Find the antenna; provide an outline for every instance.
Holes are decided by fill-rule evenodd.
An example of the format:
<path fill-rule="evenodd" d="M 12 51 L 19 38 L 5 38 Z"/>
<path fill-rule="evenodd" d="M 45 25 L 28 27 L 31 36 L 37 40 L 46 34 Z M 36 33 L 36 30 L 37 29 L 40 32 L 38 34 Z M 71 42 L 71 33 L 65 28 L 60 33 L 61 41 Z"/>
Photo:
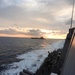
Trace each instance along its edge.
<path fill-rule="evenodd" d="M 71 23 L 70 28 L 72 28 L 73 20 L 74 8 L 74 0 L 73 0 L 73 4 L 72 11 Z"/>

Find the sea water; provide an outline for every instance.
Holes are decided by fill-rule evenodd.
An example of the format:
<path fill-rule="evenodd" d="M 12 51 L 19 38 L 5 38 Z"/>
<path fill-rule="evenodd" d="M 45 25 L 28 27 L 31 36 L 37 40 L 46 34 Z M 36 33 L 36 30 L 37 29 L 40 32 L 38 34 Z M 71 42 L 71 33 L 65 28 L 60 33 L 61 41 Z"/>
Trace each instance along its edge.
<path fill-rule="evenodd" d="M 11 75 L 9 74 L 14 75 L 14 74 L 17 75 L 19 74 L 19 70 L 20 71 L 25 68 L 25 69 L 29 69 L 30 71 L 35 72 L 36 69 L 34 68 L 38 68 L 40 65 L 42 61 L 43 63 L 43 61 L 46 56 L 44 55 L 48 55 L 44 53 L 50 49 L 49 45 L 50 46 L 53 42 L 54 43 L 58 41 L 60 40 L 50 39 L 34 39 L 20 38 L 13 38 L 1 37 L 0 40 L 0 66 L 5 66 L 5 70 L 4 68 L 3 71 L 1 69 L 0 75 Z M 36 66 L 38 67 L 33 67 L 34 63 L 38 63 L 37 64 Z M 22 59 L 24 60 L 19 60 Z M 39 59 L 39 63 L 38 61 Z M 33 68 L 32 70 L 32 66 Z"/>

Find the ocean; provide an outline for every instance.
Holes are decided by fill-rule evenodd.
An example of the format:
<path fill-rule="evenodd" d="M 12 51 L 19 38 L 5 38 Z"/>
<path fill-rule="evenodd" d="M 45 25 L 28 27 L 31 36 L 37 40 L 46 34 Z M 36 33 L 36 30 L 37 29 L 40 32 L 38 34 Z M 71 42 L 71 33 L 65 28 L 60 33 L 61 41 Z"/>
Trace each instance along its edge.
<path fill-rule="evenodd" d="M 43 49 L 43 52 L 46 51 L 46 47 L 50 46 L 51 44 L 61 40 L 57 39 L 35 39 L 21 38 L 16 38 L 4 37 L 0 37 L 0 72 L 1 70 L 0 74 L 3 75 L 4 73 L 3 74 L 4 70 L 9 69 L 7 68 L 8 66 L 3 67 L 1 66 L 11 64 L 15 62 L 19 62 L 23 60 L 24 58 L 23 56 L 23 59 L 21 59 L 17 58 L 18 55 L 22 55 L 27 53 L 30 52 L 34 51 L 34 52 L 34 53 L 30 55 L 34 56 L 38 55 L 35 53 L 35 51 L 36 51 L 40 52 L 38 51 Z M 7 74 L 9 73 L 5 74 L 5 75 L 9 75 Z M 27 57 L 26 59 L 28 60 Z M 13 75 L 12 73 L 11 75 Z M 17 73 L 16 75 L 18 75 Z"/>

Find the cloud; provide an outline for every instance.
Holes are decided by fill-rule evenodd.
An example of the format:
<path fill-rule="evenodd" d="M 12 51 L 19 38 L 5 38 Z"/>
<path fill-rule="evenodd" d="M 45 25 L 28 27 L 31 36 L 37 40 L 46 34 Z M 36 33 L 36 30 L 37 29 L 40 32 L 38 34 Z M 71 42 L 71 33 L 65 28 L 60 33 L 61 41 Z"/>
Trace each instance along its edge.
<path fill-rule="evenodd" d="M 38 18 L 31 18 L 34 20 L 40 22 L 45 23 L 49 24 L 47 23 L 51 22 L 46 19 L 41 17 L 36 17 Z"/>
<path fill-rule="evenodd" d="M 42 3 L 46 3 L 54 6 L 60 4 L 60 5 L 63 4 L 71 4 L 72 5 L 73 4 L 73 0 L 36 0 L 40 3 L 41 2 Z M 74 0 L 74 2 L 75 2 L 75 1 Z"/>
<path fill-rule="evenodd" d="M 29 28 L 31 29 L 27 28 L 29 29 L 23 28 L 12 27 L 8 28 L 0 28 L 0 36 L 13 37 L 31 37 L 29 38 L 34 37 L 42 37 L 43 36 L 45 38 L 54 38 L 55 40 L 55 38 L 59 39 L 63 38 L 61 39 L 65 38 L 67 33 L 65 32 L 67 31 L 64 31 L 60 30 L 62 31 L 54 30 L 47 30 L 41 29 L 37 29 Z"/>
<path fill-rule="evenodd" d="M 55 35 L 62 35 L 67 34 L 66 31 L 52 31 L 52 34 Z"/>
<path fill-rule="evenodd" d="M 69 25 L 70 28 L 71 23 L 71 19 L 69 19 L 66 21 L 66 25 Z M 72 23 L 73 24 L 72 27 L 75 27 L 75 20 L 73 20 Z"/>
<path fill-rule="evenodd" d="M 8 5 L 9 4 L 7 0 L 0 0 L 0 7 L 4 7 Z"/>
<path fill-rule="evenodd" d="M 39 37 L 44 36 L 42 35 L 46 33 L 44 32 L 43 32 L 39 29 L 36 30 L 34 29 L 30 30 L 29 30 L 27 34 L 26 32 L 27 35 L 36 36 L 34 37 Z"/>
<path fill-rule="evenodd" d="M 6 26 L 10 27 L 10 24 L 12 27 L 15 23 L 17 26 L 17 27 L 32 28 L 35 30 L 36 33 L 34 33 L 31 31 L 30 31 L 27 33 L 19 32 L 19 33 L 23 34 L 28 35 L 33 35 L 37 36 L 35 34 L 37 33 L 40 37 L 40 32 L 42 35 L 42 32 L 34 29 L 36 29 L 36 28 L 39 29 L 54 30 L 58 30 L 63 31 L 63 30 L 67 32 L 69 27 L 70 26 L 66 25 L 66 23 L 68 24 L 67 20 L 71 17 L 72 0 L 0 0 L 0 27 L 8 27 Z M 13 30 L 13 33 L 16 32 L 14 33 L 18 33 L 16 30 Z M 11 29 L 7 29 L 10 31 L 12 31 Z"/>
<path fill-rule="evenodd" d="M 12 28 L 13 27 L 10 28 L 0 29 L 0 34 L 6 34 L 13 35 L 20 34 L 30 36 L 36 37 L 40 37 L 44 35 L 45 34 L 47 33 L 43 32 L 39 29 L 29 29 L 26 31 L 20 30 L 22 29 Z"/>
<path fill-rule="evenodd" d="M 71 4 L 72 5 L 73 4 L 73 1 L 72 0 L 0 0 L 0 7 L 2 7 L 2 6 L 5 7 L 5 6 L 16 5 L 16 6 L 22 6 L 22 7 L 32 8 L 33 9 L 34 7 L 38 7 L 38 5 L 44 5 L 42 7 L 46 5 L 51 7 L 56 7 L 57 9 L 58 7 L 61 8 L 61 7 L 64 7 L 63 4 L 67 6 L 68 4 Z M 57 7 L 56 6 L 57 6 Z M 60 6 L 60 7 L 59 6 Z M 41 8 L 41 7 L 40 8 Z"/>
<path fill-rule="evenodd" d="M 69 5 L 73 5 L 73 0 L 65 0 L 67 1 Z M 75 0 L 74 0 L 74 4 L 75 2 Z"/>
<path fill-rule="evenodd" d="M 16 34 L 18 33 L 15 29 L 11 28 L 7 28 L 3 30 L 0 30 L 0 34 L 13 34 L 11 35 Z"/>
<path fill-rule="evenodd" d="M 3 7 L 1 8 L 13 5 L 23 7 L 25 7 L 30 8 L 28 7 L 32 8 L 36 6 L 37 4 L 36 0 L 0 0 L 0 7 Z"/>
<path fill-rule="evenodd" d="M 17 18 L 23 18 L 23 15 L 26 16 L 25 14 L 26 14 L 23 9 L 17 6 L 10 6 L 0 9 L 0 17 L 7 19 L 14 20 L 20 20 Z M 21 16 L 21 14 L 22 14 L 22 15 Z"/>

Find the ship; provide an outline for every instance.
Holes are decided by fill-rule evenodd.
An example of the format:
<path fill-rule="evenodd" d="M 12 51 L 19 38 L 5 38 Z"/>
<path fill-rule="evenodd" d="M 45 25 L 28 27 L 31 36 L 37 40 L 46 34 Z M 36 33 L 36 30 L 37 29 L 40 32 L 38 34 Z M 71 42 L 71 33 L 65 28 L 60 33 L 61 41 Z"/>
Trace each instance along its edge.
<path fill-rule="evenodd" d="M 75 75 L 75 66 L 74 68 L 75 64 L 75 28 L 70 28 L 69 31 L 69 33 L 68 33 L 66 38 L 65 41 L 63 48 L 61 49 L 54 50 L 54 51 L 50 53 L 51 52 L 48 52 L 48 56 L 46 57 L 41 65 L 37 70 L 35 73 L 28 70 L 22 69 L 24 70 L 20 72 L 19 75 Z M 31 38 L 34 39 L 44 39 L 41 37 L 39 38 Z"/>
<path fill-rule="evenodd" d="M 67 34 L 63 48 L 61 49 L 56 50 L 50 53 L 50 52 L 48 52 L 49 54 L 48 55 L 44 60 L 40 67 L 41 68 L 37 68 L 39 69 L 34 73 L 33 73 L 29 71 L 24 69 L 21 73 L 20 71 L 20 75 L 75 75 L 75 28 L 72 28 L 73 19 L 74 5 L 74 0 L 73 1 L 73 8 L 72 12 L 71 25 L 69 31 L 69 33 Z M 34 39 L 45 39 L 42 37 L 38 38 L 31 38 Z"/>
<path fill-rule="evenodd" d="M 30 39 L 44 39 L 44 37 L 38 37 L 40 38 L 36 37 L 34 37 Z"/>

